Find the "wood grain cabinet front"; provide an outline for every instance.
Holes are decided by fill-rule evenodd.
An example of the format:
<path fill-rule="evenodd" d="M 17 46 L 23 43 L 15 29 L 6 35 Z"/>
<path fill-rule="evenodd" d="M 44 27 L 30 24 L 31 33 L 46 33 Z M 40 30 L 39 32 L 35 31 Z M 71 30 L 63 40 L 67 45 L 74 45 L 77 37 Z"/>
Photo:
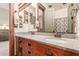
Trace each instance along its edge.
<path fill-rule="evenodd" d="M 22 48 L 23 42 L 23 41 L 20 37 L 16 37 L 16 55 L 21 56 L 22 56 L 23 46 Z"/>
<path fill-rule="evenodd" d="M 61 49 L 51 46 L 44 44 L 43 43 L 32 40 L 19 37 L 16 37 L 16 42 L 17 40 L 16 47 L 16 55 L 19 56 L 79 56 L 79 54 L 70 52 L 68 51 L 64 51 L 66 50 Z"/>

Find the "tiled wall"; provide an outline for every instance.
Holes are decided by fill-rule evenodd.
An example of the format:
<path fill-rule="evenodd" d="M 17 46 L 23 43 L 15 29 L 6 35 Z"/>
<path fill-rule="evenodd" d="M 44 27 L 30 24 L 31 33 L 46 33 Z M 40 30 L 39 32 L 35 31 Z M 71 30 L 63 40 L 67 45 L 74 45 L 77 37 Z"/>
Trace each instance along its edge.
<path fill-rule="evenodd" d="M 64 18 L 59 18 L 55 19 L 55 31 L 58 32 L 67 32 L 68 26 L 68 21 L 67 17 L 62 17 Z"/>

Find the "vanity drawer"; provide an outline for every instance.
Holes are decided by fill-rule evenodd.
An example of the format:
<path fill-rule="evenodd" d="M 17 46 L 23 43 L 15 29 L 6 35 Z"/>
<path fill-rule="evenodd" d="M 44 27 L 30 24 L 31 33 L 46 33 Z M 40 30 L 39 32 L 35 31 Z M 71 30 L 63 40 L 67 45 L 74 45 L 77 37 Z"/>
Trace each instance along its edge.
<path fill-rule="evenodd" d="M 40 55 L 43 56 L 62 56 L 67 53 L 63 50 L 53 47 L 49 46 L 45 44 L 39 43 L 38 45 L 38 49 L 36 50 L 38 50 Z"/>
<path fill-rule="evenodd" d="M 24 42 L 24 47 L 27 49 L 31 49 L 36 50 L 36 47 L 37 45 L 35 41 L 29 40 L 28 39 L 24 41 L 25 43 Z"/>
<path fill-rule="evenodd" d="M 52 51 L 51 47 L 47 45 L 43 44 L 41 45 L 44 50 L 44 52 L 43 52 L 45 56 L 56 56 L 56 55 L 55 51 Z"/>
<path fill-rule="evenodd" d="M 47 47 L 51 53 L 52 52 L 54 55 L 55 56 L 79 56 L 79 54 L 70 52 L 66 50 L 60 49 L 55 47 L 47 46 Z"/>
<path fill-rule="evenodd" d="M 40 56 L 39 52 L 38 51 L 33 49 L 28 49 L 30 48 L 26 49 L 24 47 L 23 54 L 25 56 Z"/>
<path fill-rule="evenodd" d="M 32 56 L 33 54 L 33 50 L 28 49 L 24 49 L 23 52 L 23 56 Z"/>
<path fill-rule="evenodd" d="M 50 51 L 54 53 L 56 57 L 57 56 L 64 56 L 65 53 L 66 52 L 57 48 L 53 47 L 54 48 L 50 48 Z"/>
<path fill-rule="evenodd" d="M 25 41 L 24 40 L 26 39 L 19 37 L 18 38 L 17 42 L 18 46 L 22 47 L 24 45 Z"/>
<path fill-rule="evenodd" d="M 17 41 L 17 45 L 16 43 L 17 47 L 17 52 L 16 52 L 19 57 L 20 55 L 23 56 L 79 56 L 79 54 L 73 53 L 66 50 L 61 49 L 56 47 L 52 45 L 52 46 L 45 44 L 41 42 L 39 42 L 32 40 L 19 37 L 16 37 Z"/>

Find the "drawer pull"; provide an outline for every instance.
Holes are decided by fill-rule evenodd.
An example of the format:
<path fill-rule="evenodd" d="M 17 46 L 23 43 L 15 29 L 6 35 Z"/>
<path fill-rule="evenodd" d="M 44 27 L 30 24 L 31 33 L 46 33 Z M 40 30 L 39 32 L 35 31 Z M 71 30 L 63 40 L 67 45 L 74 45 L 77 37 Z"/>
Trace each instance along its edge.
<path fill-rule="evenodd" d="M 18 39 L 18 43 L 21 43 L 23 41 L 19 40 Z"/>
<path fill-rule="evenodd" d="M 31 46 L 30 42 L 29 44 L 28 42 L 28 46 Z"/>
<path fill-rule="evenodd" d="M 28 54 L 31 54 L 31 51 L 28 51 Z"/>

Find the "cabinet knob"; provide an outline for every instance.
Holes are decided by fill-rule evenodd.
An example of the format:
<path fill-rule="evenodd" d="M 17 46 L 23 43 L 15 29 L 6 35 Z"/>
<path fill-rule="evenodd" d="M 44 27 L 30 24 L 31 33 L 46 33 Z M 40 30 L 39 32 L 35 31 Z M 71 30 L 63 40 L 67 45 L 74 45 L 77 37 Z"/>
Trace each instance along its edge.
<path fill-rule="evenodd" d="M 31 51 L 28 51 L 28 54 L 31 54 Z"/>
<path fill-rule="evenodd" d="M 18 43 L 21 43 L 23 41 L 19 40 L 18 39 Z"/>
<path fill-rule="evenodd" d="M 30 42 L 29 44 L 28 42 L 28 46 L 31 46 Z"/>

